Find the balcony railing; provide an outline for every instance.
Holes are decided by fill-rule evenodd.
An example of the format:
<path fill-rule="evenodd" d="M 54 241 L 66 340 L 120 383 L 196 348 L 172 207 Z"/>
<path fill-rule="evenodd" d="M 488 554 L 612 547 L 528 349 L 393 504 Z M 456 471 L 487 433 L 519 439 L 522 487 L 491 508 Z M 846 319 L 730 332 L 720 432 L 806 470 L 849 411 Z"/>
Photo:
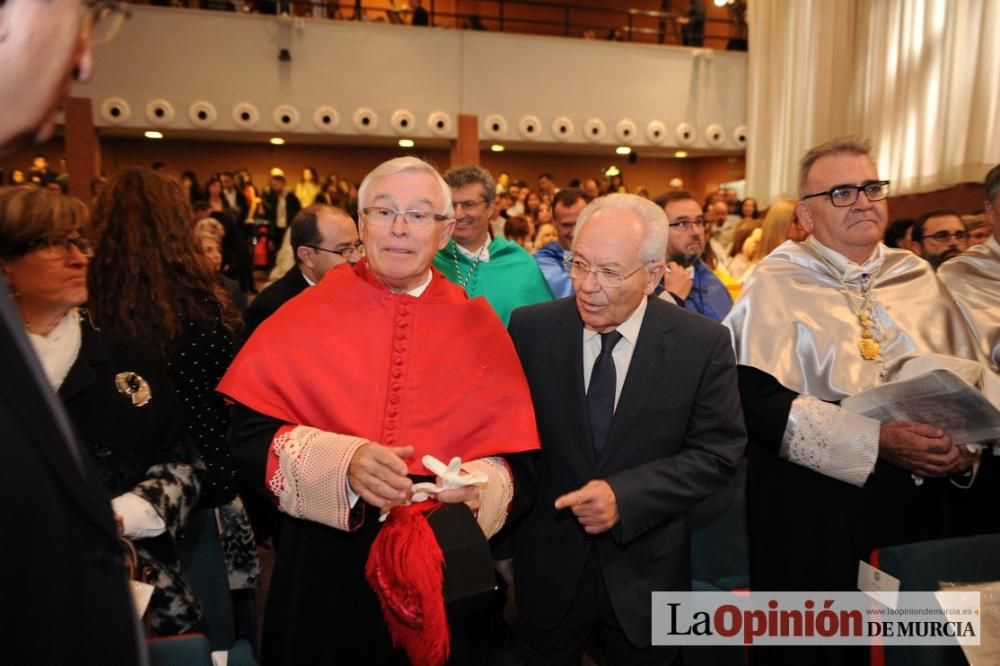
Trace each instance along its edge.
<path fill-rule="evenodd" d="M 463 10 L 463 0 L 424 0 L 430 25 L 437 27 L 585 38 L 601 40 L 689 46 L 746 51 L 747 31 L 744 15 L 745 0 L 728 3 L 728 18 L 706 17 L 700 19 L 683 10 L 588 6 L 556 0 L 477 0 L 474 12 Z M 401 0 L 335 2 L 326 0 L 150 0 L 150 4 L 250 13 L 283 14 L 314 19 L 382 22 L 410 24 L 414 12 Z M 668 0 L 660 6 L 672 4 Z"/>

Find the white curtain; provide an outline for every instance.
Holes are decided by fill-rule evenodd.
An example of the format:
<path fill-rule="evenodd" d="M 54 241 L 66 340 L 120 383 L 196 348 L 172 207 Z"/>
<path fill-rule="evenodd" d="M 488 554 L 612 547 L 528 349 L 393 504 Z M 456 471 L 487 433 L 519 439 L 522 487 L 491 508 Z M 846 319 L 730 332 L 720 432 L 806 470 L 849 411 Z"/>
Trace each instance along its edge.
<path fill-rule="evenodd" d="M 1000 21 L 1000 0 L 752 0 L 749 4 L 749 137 L 747 155 L 747 193 L 767 203 L 780 196 L 796 195 L 798 161 L 809 148 L 832 138 L 848 134 L 869 138 L 875 148 L 880 176 L 892 180 L 891 194 L 926 191 L 982 179 L 989 168 L 1000 162 Z"/>

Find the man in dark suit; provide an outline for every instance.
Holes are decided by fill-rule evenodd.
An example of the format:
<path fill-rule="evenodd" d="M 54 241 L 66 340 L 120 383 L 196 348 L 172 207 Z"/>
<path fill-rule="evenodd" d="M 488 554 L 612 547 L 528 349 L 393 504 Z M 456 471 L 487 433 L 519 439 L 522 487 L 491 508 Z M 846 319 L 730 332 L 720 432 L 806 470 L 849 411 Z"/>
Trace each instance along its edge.
<path fill-rule="evenodd" d="M 227 171 L 220 174 L 220 182 L 222 186 L 222 195 L 230 205 L 236 212 L 237 217 L 236 221 L 240 227 L 247 221 L 249 214 L 249 205 L 244 194 L 236 185 L 234 175 Z"/>
<path fill-rule="evenodd" d="M 295 259 L 295 265 L 258 295 L 248 308 L 245 318 L 245 332 L 247 339 L 260 323 L 273 314 L 279 307 L 308 287 L 317 284 L 329 269 L 344 263 L 354 264 L 362 257 L 363 249 L 355 222 L 341 209 L 323 204 L 316 204 L 299 212 L 291 222 L 290 241 Z"/>
<path fill-rule="evenodd" d="M 138 626 L 128 593 L 109 496 L 86 452 L 81 448 L 28 340 L 5 279 L 0 276 L 0 367 L 4 367 L 0 390 L 0 446 L 5 462 L 0 468 L 0 635 L 5 640 L 4 663 L 26 664 L 100 663 L 105 664 L 144 664 L 146 655 L 139 648 Z M 93 65 L 89 36 L 100 16 L 121 18 L 114 6 L 90 9 L 80 0 L 8 0 L 0 12 L 0 96 L 7 104 L 0 118 L 0 157 L 34 141 L 45 141 L 52 133 L 52 115 L 71 79 L 87 80 Z"/>
<path fill-rule="evenodd" d="M 578 219 L 569 267 L 576 296 L 515 310 L 508 326 L 530 384 L 542 446 L 537 463 L 537 499 L 533 509 L 514 532 L 514 585 L 519 617 L 518 639 L 527 664 L 578 664 L 586 641 L 599 636 L 610 663 L 675 664 L 677 647 L 651 647 L 651 592 L 690 589 L 687 510 L 727 482 L 746 444 L 737 388 L 734 356 L 727 330 L 709 320 L 651 296 L 663 275 L 668 226 L 664 212 L 653 203 L 631 194 L 613 194 L 591 202 Z"/>
<path fill-rule="evenodd" d="M 270 187 L 264 191 L 262 198 L 264 217 L 269 221 L 269 233 L 270 241 L 269 264 L 273 265 L 276 254 L 280 248 L 286 232 L 292 221 L 301 209 L 301 204 L 295 194 L 287 190 L 287 183 L 284 175 L 276 174 L 271 177 Z"/>

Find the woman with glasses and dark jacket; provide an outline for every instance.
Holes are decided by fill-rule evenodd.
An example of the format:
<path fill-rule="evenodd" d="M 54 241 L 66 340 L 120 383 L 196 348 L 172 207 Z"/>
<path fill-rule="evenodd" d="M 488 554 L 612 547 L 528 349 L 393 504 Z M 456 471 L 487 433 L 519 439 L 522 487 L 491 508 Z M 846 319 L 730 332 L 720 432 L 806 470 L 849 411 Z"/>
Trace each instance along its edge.
<path fill-rule="evenodd" d="M 0 265 L 47 379 L 59 396 L 109 491 L 120 534 L 134 545 L 136 577 L 155 586 L 147 611 L 153 636 L 172 635 L 196 630 L 201 617 L 201 606 L 181 572 L 176 545 L 192 507 L 197 503 L 205 469 L 185 430 L 182 409 L 164 364 L 155 350 L 132 338 L 109 335 L 93 327 L 81 306 L 88 300 L 87 273 L 93 246 L 80 232 L 86 228 L 87 208 L 80 200 L 40 188 L 0 188 Z M 31 489 L 27 488 L 24 501 L 30 512 Z"/>

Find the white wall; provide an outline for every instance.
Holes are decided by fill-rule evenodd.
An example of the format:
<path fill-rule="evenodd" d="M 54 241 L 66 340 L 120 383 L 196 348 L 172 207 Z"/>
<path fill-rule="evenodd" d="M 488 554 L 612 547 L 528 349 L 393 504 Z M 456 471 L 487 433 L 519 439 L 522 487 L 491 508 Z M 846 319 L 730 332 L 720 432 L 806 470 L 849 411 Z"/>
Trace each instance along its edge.
<path fill-rule="evenodd" d="M 214 132 L 252 131 L 285 136 L 318 134 L 432 137 L 454 138 L 454 117 L 460 113 L 477 114 L 481 120 L 480 138 L 508 141 L 557 141 L 552 122 L 563 116 L 572 122 L 573 132 L 560 139 L 572 143 L 591 143 L 584 136 L 584 124 L 593 117 L 603 122 L 607 132 L 595 143 L 676 146 L 675 128 L 684 121 L 694 127 L 692 148 L 743 149 L 733 130 L 746 124 L 746 54 L 740 53 L 573 39 L 335 21 L 283 20 L 274 17 L 136 6 L 118 39 L 96 51 L 97 74 L 89 84 L 75 86 L 74 95 L 92 97 L 98 127 L 189 129 L 205 128 Z M 255 106 L 260 116 L 254 127 L 242 127 L 233 117 L 234 107 L 244 102 Z M 271 116 L 279 105 L 291 105 L 301 117 L 296 128 L 285 127 Z M 217 118 L 198 124 L 189 116 L 192 104 L 205 101 L 215 109 Z M 336 109 L 340 124 L 321 130 L 313 114 L 324 105 Z M 173 106 L 174 116 L 170 121 L 147 115 L 147 105 L 161 98 Z M 354 116 L 363 107 L 377 114 L 377 128 L 355 126 Z M 497 113 L 506 121 L 507 130 L 493 137 L 484 120 Z M 406 130 L 392 126 L 391 119 L 398 110 L 408 110 L 414 118 Z M 616 136 L 615 127 L 624 119 L 633 120 L 637 129 L 628 140 Z M 645 129 L 652 120 L 662 122 L 666 130 L 659 141 L 649 140 Z M 519 129 L 524 116 L 537 117 L 536 134 L 527 136 Z M 431 129 L 427 121 L 435 111 L 447 114 L 444 129 Z M 712 146 L 704 130 L 715 123 L 721 126 L 720 141 Z M 290 49 L 292 62 L 278 62 L 280 48 Z"/>

